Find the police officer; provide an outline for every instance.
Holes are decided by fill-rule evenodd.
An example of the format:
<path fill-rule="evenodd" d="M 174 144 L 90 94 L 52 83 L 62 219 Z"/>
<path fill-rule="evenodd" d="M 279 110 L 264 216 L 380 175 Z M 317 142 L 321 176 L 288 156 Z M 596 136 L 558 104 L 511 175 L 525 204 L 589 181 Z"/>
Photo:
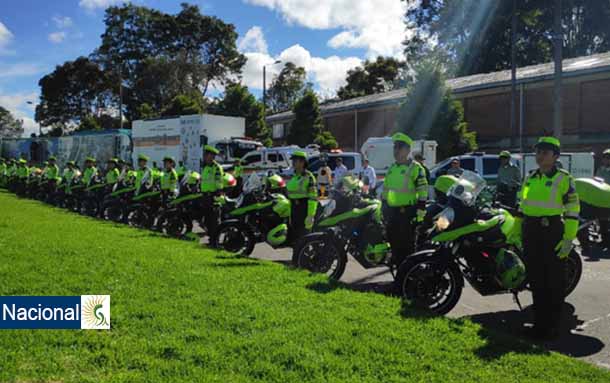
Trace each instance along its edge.
<path fill-rule="evenodd" d="M 75 161 L 69 160 L 66 164 L 67 166 L 62 175 L 64 184 L 64 190 L 66 194 L 71 194 L 71 187 L 73 186 L 73 182 L 80 177 L 81 173 L 76 167 Z"/>
<path fill-rule="evenodd" d="M 47 192 L 49 195 L 55 192 L 57 185 L 61 179 L 60 174 L 60 170 L 56 163 L 56 157 L 51 155 L 48 159 L 48 163 L 43 172 L 43 177 L 48 181 L 47 186 Z"/>
<path fill-rule="evenodd" d="M 218 225 L 219 213 L 218 205 L 222 203 L 223 199 L 223 183 L 224 173 L 222 167 L 214 160 L 219 151 L 214 147 L 209 145 L 205 145 L 204 150 L 204 163 L 201 175 L 201 191 L 204 195 L 201 207 L 203 214 L 203 218 L 207 229 L 207 233 L 210 239 L 210 247 L 216 246 L 212 239 Z"/>
<path fill-rule="evenodd" d="M 518 167 L 511 163 L 511 153 L 508 151 L 502 151 L 499 155 L 500 164 L 498 169 L 497 182 L 497 198 L 500 203 L 506 206 L 513 207 L 516 205 L 516 196 L 521 184 L 521 173 Z"/>
<path fill-rule="evenodd" d="M 4 187 L 6 186 L 7 176 L 7 168 L 6 160 L 2 157 L 0 157 L 0 187 Z"/>
<path fill-rule="evenodd" d="M 84 164 L 85 168 L 83 171 L 82 182 L 85 186 L 86 187 L 90 186 L 91 182 L 93 182 L 96 177 L 98 172 L 96 166 L 95 168 L 96 160 L 94 157 L 87 157 Z"/>
<path fill-rule="evenodd" d="M 392 263 L 397 266 L 401 264 L 405 257 L 414 252 L 414 221 L 422 222 L 426 213 L 426 201 L 428 197 L 428 185 L 423 168 L 418 162 L 409 159 L 410 149 L 413 143 L 412 139 L 403 133 L 397 133 L 392 136 L 394 145 L 393 150 L 395 161 L 388 169 L 384 183 L 384 189 L 382 198 L 384 206 L 384 217 L 387 223 L 387 232 L 392 251 Z"/>
<path fill-rule="evenodd" d="M 565 276 L 564 263 L 572 249 L 572 244 L 578 229 L 578 217 L 580 209 L 579 199 L 575 190 L 573 178 L 567 171 L 556 167 L 556 163 L 560 153 L 560 141 L 552 137 L 541 137 L 536 145 L 536 161 L 539 167 L 527 176 L 519 193 L 520 201 L 519 209 L 523 216 L 522 235 L 526 265 L 533 297 L 534 327 L 528 331 L 528 335 L 543 340 L 556 338 L 559 334 L 565 290 Z"/>
<path fill-rule="evenodd" d="M 294 244 L 308 232 L 313 226 L 314 220 L 318 205 L 317 198 L 316 181 L 314 176 L 307 168 L 307 154 L 302 151 L 294 151 L 291 157 L 294 175 L 286 185 L 287 191 L 287 195 L 291 202 L 290 227 L 290 240 Z"/>
<path fill-rule="evenodd" d="M 233 177 L 234 177 L 236 181 L 236 185 L 234 189 L 235 190 L 234 194 L 235 197 L 239 195 L 241 192 L 243 184 L 243 169 L 242 162 L 240 158 L 237 158 L 234 163 L 233 173 Z"/>
<path fill-rule="evenodd" d="M 178 176 L 177 171 L 174 169 L 175 163 L 174 157 L 167 156 L 163 158 L 164 170 L 161 176 L 161 188 L 162 194 L 165 200 L 169 198 L 175 198 L 178 192 Z"/>
<path fill-rule="evenodd" d="M 119 160 L 116 158 L 112 158 L 108 160 L 107 165 L 107 170 L 105 176 L 105 182 L 108 186 L 112 187 L 119 181 L 120 173 L 119 168 L 118 170 Z"/>
<path fill-rule="evenodd" d="M 148 166 L 149 157 L 143 154 L 138 154 L 138 168 L 135 174 L 135 181 L 136 193 L 134 194 L 139 194 L 151 189 L 154 183 L 154 175 L 152 170 Z"/>

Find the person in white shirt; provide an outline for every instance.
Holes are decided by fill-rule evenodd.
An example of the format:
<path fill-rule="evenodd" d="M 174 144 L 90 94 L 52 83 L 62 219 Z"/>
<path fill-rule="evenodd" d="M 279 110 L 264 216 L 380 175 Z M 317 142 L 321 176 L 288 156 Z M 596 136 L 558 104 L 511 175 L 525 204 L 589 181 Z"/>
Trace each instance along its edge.
<path fill-rule="evenodd" d="M 365 192 L 372 192 L 375 190 L 376 182 L 376 173 L 374 168 L 369 165 L 368 159 L 364 159 L 363 164 L 363 168 L 362 179 L 365 186 Z"/>
<path fill-rule="evenodd" d="M 318 171 L 317 180 L 320 197 L 324 197 L 328 196 L 329 187 L 332 183 L 332 172 L 330 168 L 325 161 L 322 165 Z"/>
<path fill-rule="evenodd" d="M 348 171 L 347 167 L 343 164 L 342 159 L 341 157 L 337 157 L 336 160 L 336 166 L 334 172 L 334 186 L 337 187 L 340 183 L 342 181 L 343 177 L 347 175 Z"/>

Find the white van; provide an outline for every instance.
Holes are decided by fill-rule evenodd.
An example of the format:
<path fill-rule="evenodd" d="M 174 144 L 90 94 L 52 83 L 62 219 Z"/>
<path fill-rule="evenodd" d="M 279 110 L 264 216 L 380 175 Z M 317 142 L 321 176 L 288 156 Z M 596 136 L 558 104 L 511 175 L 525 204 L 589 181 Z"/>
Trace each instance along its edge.
<path fill-rule="evenodd" d="M 497 179 L 498 169 L 500 165 L 499 155 L 495 154 L 487 154 L 480 152 L 476 152 L 445 159 L 430 169 L 430 179 L 433 184 L 436 178 L 446 173 L 449 168 L 450 168 L 452 159 L 457 157 L 460 161 L 460 166 L 462 169 L 474 171 L 483 177 L 489 184 L 495 184 Z M 512 155 L 511 161 L 520 168 L 522 167 L 522 161 L 520 155 Z"/>
<path fill-rule="evenodd" d="M 311 149 L 304 149 L 294 145 L 292 146 L 265 148 L 247 153 L 242 159 L 242 165 L 245 173 L 256 172 L 264 172 L 269 171 L 278 172 L 283 169 L 287 169 L 291 167 L 291 156 L 294 151 L 303 151 L 310 155 L 318 154 L 318 152 Z"/>
<path fill-rule="evenodd" d="M 395 161 L 393 153 L 393 142 L 391 137 L 371 137 L 361 146 L 361 152 L 369 161 L 370 166 L 374 168 L 378 177 L 384 176 L 389 168 Z M 422 153 L 425 159 L 424 163 L 429 168 L 436 164 L 436 153 L 438 145 L 436 141 L 420 140 L 416 140 L 411 149 L 411 153 Z"/>
<path fill-rule="evenodd" d="M 319 153 L 310 155 L 308 159 L 308 170 L 316 175 L 323 162 L 326 161 L 332 172 L 332 176 L 334 179 L 334 172 L 336 165 L 336 159 L 341 158 L 343 163 L 348 170 L 349 174 L 359 178 L 362 176 L 363 166 L 363 158 L 360 153 L 350 152 L 333 152 L 329 153 Z M 291 178 L 295 171 L 290 167 L 278 173 L 283 177 Z"/>

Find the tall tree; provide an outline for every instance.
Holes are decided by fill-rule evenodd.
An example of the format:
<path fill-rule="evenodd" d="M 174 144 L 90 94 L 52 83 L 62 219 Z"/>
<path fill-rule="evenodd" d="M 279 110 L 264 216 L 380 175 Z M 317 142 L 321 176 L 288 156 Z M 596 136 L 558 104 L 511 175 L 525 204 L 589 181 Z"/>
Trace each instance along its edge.
<path fill-rule="evenodd" d="M 304 96 L 306 92 L 312 88 L 312 85 L 306 81 L 306 70 L 302 67 L 297 67 L 293 62 L 288 62 L 274 79 L 271 84 L 267 92 L 267 105 L 270 110 L 275 113 L 291 110 L 295 104 L 297 100 Z"/>
<path fill-rule="evenodd" d="M 11 112 L 4 108 L 5 107 L 0 106 L 0 137 L 9 138 L 15 138 L 19 137 L 23 134 L 24 130 L 23 125 L 23 120 L 16 119 Z"/>
<path fill-rule="evenodd" d="M 396 129 L 409 135 L 415 139 L 426 139 L 438 141 L 438 158 L 442 159 L 452 156 L 461 154 L 477 149 L 476 133 L 468 131 L 467 124 L 464 120 L 464 112 L 461 102 L 453 99 L 451 91 L 446 85 L 440 65 L 435 62 L 423 62 L 416 67 L 416 81 L 407 87 L 407 98 L 401 106 L 397 120 Z"/>
<path fill-rule="evenodd" d="M 196 89 L 204 96 L 211 82 L 223 84 L 230 78 L 239 74 L 246 61 L 246 57 L 239 53 L 236 46 L 237 34 L 233 25 L 225 23 L 216 17 L 202 15 L 196 5 L 182 4 L 182 10 L 176 15 L 171 15 L 146 7 L 126 4 L 120 7 L 110 7 L 106 10 L 105 19 L 106 29 L 102 36 L 102 45 L 92 54 L 93 58 L 124 81 L 127 89 L 131 89 L 136 97 L 132 98 L 126 97 L 126 114 L 128 118 L 137 117 L 137 111 L 141 104 L 147 103 L 152 107 L 156 107 L 160 99 L 172 99 L 180 93 L 191 93 L 185 89 Z M 162 74 L 162 81 L 158 81 L 158 94 L 153 96 L 150 91 L 138 94 L 138 88 L 142 86 L 143 79 L 147 81 L 169 65 L 174 69 L 170 73 Z M 167 97 L 168 89 L 173 91 L 176 86 L 180 90 Z M 172 76 L 173 84 L 166 86 L 165 81 Z"/>
<path fill-rule="evenodd" d="M 202 114 L 205 109 L 203 98 L 199 95 L 178 95 L 172 99 L 171 103 L 162 111 L 162 116 L 167 117 L 174 116 L 189 115 Z"/>
<path fill-rule="evenodd" d="M 39 82 L 41 89 L 41 102 L 36 108 L 35 120 L 45 127 L 55 124 L 79 124 L 81 120 L 93 114 L 99 114 L 114 103 L 113 85 L 109 73 L 103 70 L 94 62 L 84 57 L 80 57 L 74 61 L 69 61 L 58 67 L 51 73 L 43 77 Z"/>
<path fill-rule="evenodd" d="M 365 61 L 363 65 L 349 70 L 346 79 L 347 84 L 338 90 L 338 97 L 343 100 L 392 90 L 400 87 L 404 87 L 406 81 L 405 76 L 405 63 L 394 58 L 380 56 L 374 61 Z"/>
<path fill-rule="evenodd" d="M 255 137 L 267 146 L 271 146 L 271 135 L 264 119 L 264 111 L 262 103 L 256 100 L 255 96 L 251 94 L 247 87 L 239 83 L 234 83 L 227 86 L 223 96 L 213 108 L 212 107 L 210 112 L 227 116 L 244 117 L 246 125 L 246 136 L 251 137 Z"/>
<path fill-rule="evenodd" d="M 496 71 L 510 68 L 512 1 L 430 0 L 403 0 L 409 3 L 406 19 L 409 36 L 405 42 L 405 52 L 408 62 L 418 62 L 423 57 L 432 55 L 443 60 L 446 67 L 451 75 L 457 76 Z M 569 58 L 610 50 L 610 25 L 606 22 L 610 16 L 610 1 L 588 0 L 564 0 L 563 12 L 564 38 L 564 57 Z M 553 10 L 554 2 L 542 0 L 517 0 L 517 66 L 523 66 L 552 61 Z"/>
<path fill-rule="evenodd" d="M 323 132 L 323 125 L 322 118 L 317 97 L 313 91 L 309 90 L 304 94 L 302 98 L 295 103 L 293 109 L 294 116 L 287 139 L 289 144 L 295 144 L 303 147 L 314 142 Z"/>

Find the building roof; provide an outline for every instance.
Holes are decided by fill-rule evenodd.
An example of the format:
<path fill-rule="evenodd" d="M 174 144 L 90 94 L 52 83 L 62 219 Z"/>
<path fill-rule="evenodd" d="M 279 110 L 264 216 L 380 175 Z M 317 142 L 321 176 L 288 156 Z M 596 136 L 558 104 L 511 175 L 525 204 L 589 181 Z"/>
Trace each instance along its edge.
<path fill-rule="evenodd" d="M 406 88 L 396 90 L 320 105 L 322 114 L 338 113 L 347 111 L 400 103 L 406 96 Z M 511 81 L 511 70 L 472 75 L 447 80 L 448 86 L 457 94 L 498 87 L 509 86 Z M 610 71 L 610 52 L 563 60 L 563 77 L 569 77 L 580 76 Z M 546 81 L 552 79 L 554 75 L 554 63 L 548 63 L 518 68 L 517 73 L 517 84 Z M 267 120 L 271 122 L 285 120 L 292 117 L 292 111 L 288 111 L 268 116 Z"/>

